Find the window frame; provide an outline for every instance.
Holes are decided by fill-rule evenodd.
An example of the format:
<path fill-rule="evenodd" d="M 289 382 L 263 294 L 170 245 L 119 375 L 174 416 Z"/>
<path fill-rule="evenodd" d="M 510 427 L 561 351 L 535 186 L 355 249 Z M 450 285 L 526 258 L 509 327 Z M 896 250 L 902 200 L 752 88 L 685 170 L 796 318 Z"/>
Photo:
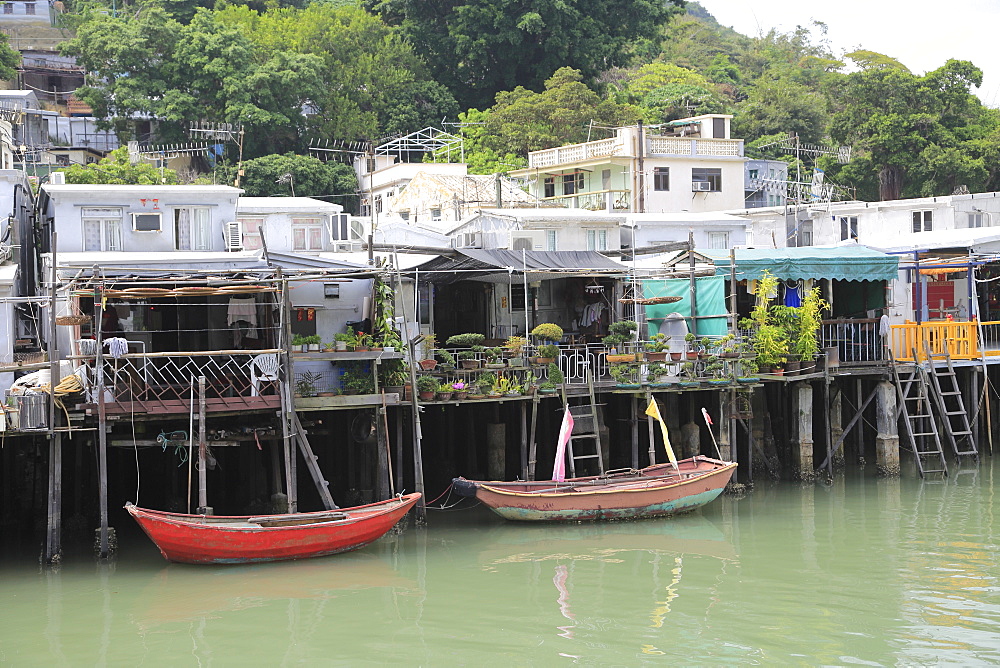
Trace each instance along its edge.
<path fill-rule="evenodd" d="M 176 250 L 191 251 L 208 251 L 212 250 L 211 233 L 211 207 L 174 207 L 173 211 L 174 233 L 174 246 Z M 188 248 L 181 248 L 181 227 L 183 223 L 187 225 Z M 187 212 L 187 221 L 180 221 L 182 212 Z M 201 212 L 201 216 L 195 213 L 197 211 Z"/>
<path fill-rule="evenodd" d="M 655 167 L 653 171 L 653 181 L 654 191 L 670 191 L 670 171 L 669 167 Z"/>
<path fill-rule="evenodd" d="M 840 228 L 841 241 L 852 240 L 858 240 L 858 216 L 848 216 L 838 216 L 838 221 Z"/>
<path fill-rule="evenodd" d="M 324 251 L 324 243 L 323 239 L 324 227 L 323 216 L 318 217 L 297 217 L 291 219 L 291 225 L 292 247 L 293 251 L 312 252 Z M 296 233 L 302 231 L 302 238 L 303 242 L 302 247 L 299 246 Z M 318 238 L 318 247 L 314 247 L 312 242 Z M 314 237 L 312 233 L 318 230 L 318 234 Z"/>
<path fill-rule="evenodd" d="M 103 208 L 99 207 L 88 207 L 81 210 L 81 223 L 84 251 L 118 252 L 124 250 L 124 242 L 123 225 L 124 213 L 122 208 L 118 207 Z M 88 225 L 98 225 L 98 232 L 100 243 L 100 249 L 88 248 L 88 235 L 87 231 Z M 113 242 L 117 242 L 117 248 L 113 247 Z"/>
<path fill-rule="evenodd" d="M 708 245 L 709 249 L 718 250 L 728 250 L 730 242 L 730 233 L 727 231 L 707 231 L 708 241 Z M 721 238 L 723 245 L 716 245 L 716 240 Z"/>
<path fill-rule="evenodd" d="M 921 210 L 915 210 L 911 212 L 911 228 L 913 233 L 933 231 L 933 209 L 923 209 Z"/>
<path fill-rule="evenodd" d="M 691 179 L 692 183 L 700 181 L 705 181 L 710 183 L 710 189 L 706 192 L 722 192 L 723 185 L 722 182 L 722 168 L 692 168 L 691 173 Z"/>

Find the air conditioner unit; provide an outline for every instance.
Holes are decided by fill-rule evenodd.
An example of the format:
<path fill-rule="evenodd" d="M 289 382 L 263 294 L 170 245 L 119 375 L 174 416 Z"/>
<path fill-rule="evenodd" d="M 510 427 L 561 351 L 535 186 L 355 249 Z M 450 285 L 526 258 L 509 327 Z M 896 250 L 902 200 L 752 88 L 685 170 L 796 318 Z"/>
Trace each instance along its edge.
<path fill-rule="evenodd" d="M 708 192 L 712 190 L 711 183 L 707 181 L 692 181 L 692 192 Z"/>
<path fill-rule="evenodd" d="M 545 230 L 519 230 L 510 232 L 509 250 L 518 250 L 541 251 L 545 249 Z"/>
<path fill-rule="evenodd" d="M 453 247 L 458 248 L 465 248 L 480 249 L 483 247 L 482 232 L 468 232 L 466 233 L 462 233 L 453 238 Z"/>
<path fill-rule="evenodd" d="M 344 253 L 355 252 L 363 250 L 363 243 L 360 241 L 355 241 L 353 242 L 336 242 L 332 244 L 333 250 L 335 252 L 340 252 Z"/>
<path fill-rule="evenodd" d="M 50 174 L 50 183 L 53 185 L 65 185 L 65 173 L 61 171 L 55 171 Z"/>
<path fill-rule="evenodd" d="M 242 235 L 242 224 L 238 221 L 229 221 L 225 223 L 225 238 L 227 251 L 234 252 L 243 250 Z"/>

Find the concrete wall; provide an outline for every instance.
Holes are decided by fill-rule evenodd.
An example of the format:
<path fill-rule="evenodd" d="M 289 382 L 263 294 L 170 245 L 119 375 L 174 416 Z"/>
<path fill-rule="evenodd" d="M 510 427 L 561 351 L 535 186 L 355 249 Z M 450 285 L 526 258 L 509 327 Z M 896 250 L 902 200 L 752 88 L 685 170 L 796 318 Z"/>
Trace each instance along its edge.
<path fill-rule="evenodd" d="M 59 252 L 76 252 L 85 250 L 84 241 L 83 208 L 119 209 L 122 215 L 122 251 L 175 252 L 174 210 L 184 207 L 208 207 L 210 212 L 210 251 L 225 251 L 224 222 L 236 220 L 236 206 L 239 190 L 228 186 L 154 186 L 46 185 L 42 187 L 51 197 L 47 215 L 53 217 L 58 236 Z M 132 213 L 161 213 L 161 228 L 159 232 L 132 232 Z"/>

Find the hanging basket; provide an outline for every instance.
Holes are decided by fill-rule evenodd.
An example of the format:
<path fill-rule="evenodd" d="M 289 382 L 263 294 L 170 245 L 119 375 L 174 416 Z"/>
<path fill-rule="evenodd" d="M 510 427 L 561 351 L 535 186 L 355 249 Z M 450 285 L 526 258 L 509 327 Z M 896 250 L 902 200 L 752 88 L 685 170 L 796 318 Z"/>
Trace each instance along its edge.
<path fill-rule="evenodd" d="M 625 304 L 633 303 L 641 305 L 647 305 L 668 304 L 677 302 L 682 300 L 682 297 L 678 296 L 665 296 L 661 297 L 641 298 L 625 298 L 619 299 L 619 302 Z"/>
<path fill-rule="evenodd" d="M 89 323 L 91 319 L 90 316 L 84 315 L 66 315 L 62 316 L 58 316 L 54 319 L 56 324 L 62 326 L 77 326 Z"/>

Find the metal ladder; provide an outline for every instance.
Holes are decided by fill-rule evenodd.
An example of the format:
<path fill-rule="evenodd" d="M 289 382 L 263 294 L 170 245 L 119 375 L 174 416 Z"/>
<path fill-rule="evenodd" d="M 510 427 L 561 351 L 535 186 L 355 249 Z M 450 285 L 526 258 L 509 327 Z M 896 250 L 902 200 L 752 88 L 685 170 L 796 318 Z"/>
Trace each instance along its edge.
<path fill-rule="evenodd" d="M 947 345 L 945 345 L 944 358 L 947 371 L 939 370 L 931 356 L 929 347 L 925 343 L 925 352 L 928 360 L 929 370 L 928 375 L 931 381 L 933 390 L 932 394 L 946 439 L 957 457 L 970 456 L 977 459 L 979 455 L 962 394 L 957 381 L 957 375 Z"/>
<path fill-rule="evenodd" d="M 569 410 L 574 421 L 574 425 L 567 448 L 570 472 L 570 477 L 577 477 L 576 470 L 577 461 L 588 460 L 597 460 L 598 475 L 604 475 L 605 471 L 602 453 L 602 446 L 599 427 L 592 375 L 588 364 L 585 374 L 587 379 L 588 396 L 588 403 L 570 405 L 563 386 L 563 403 Z M 591 441 L 594 445 L 594 449 L 586 454 L 576 454 L 574 444 L 580 441 L 584 442 Z"/>
<path fill-rule="evenodd" d="M 933 413 L 932 401 L 928 394 L 928 385 L 927 372 L 917 361 L 916 350 L 913 354 L 914 364 L 902 370 L 893 357 L 890 357 L 890 366 L 898 398 L 897 415 L 902 415 L 907 437 L 914 453 L 918 470 L 922 478 L 931 473 L 940 473 L 947 477 L 948 471 L 940 438 Z"/>

